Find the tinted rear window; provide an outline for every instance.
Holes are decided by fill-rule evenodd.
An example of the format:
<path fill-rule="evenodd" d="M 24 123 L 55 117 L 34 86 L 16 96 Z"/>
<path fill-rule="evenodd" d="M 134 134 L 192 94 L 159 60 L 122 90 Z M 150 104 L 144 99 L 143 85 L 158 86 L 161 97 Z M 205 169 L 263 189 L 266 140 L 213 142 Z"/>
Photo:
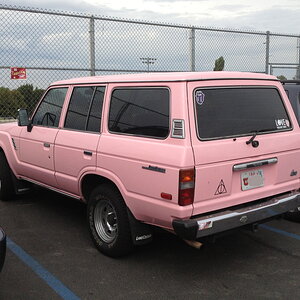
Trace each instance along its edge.
<path fill-rule="evenodd" d="M 286 130 L 290 129 L 290 122 L 286 111 L 278 91 L 274 88 L 246 88 L 238 87 L 236 88 L 228 88 L 198 89 L 194 91 L 194 98 L 197 118 L 198 134 L 201 139 L 210 139 L 223 138 L 235 136 L 248 135 L 257 132 L 270 132 Z"/>
<path fill-rule="evenodd" d="M 165 88 L 132 88 L 130 89 L 118 89 L 113 91 L 110 108 L 109 119 L 109 129 L 111 132 L 148 137 L 163 138 L 167 137 L 169 133 L 169 90 Z"/>

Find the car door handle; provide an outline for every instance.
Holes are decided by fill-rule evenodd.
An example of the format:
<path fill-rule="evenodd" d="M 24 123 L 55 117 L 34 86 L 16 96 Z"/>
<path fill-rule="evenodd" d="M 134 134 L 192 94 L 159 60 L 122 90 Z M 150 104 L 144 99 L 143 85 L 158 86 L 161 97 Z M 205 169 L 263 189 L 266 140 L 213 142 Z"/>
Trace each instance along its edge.
<path fill-rule="evenodd" d="M 50 148 L 50 143 L 44 143 L 44 147 L 49 148 Z"/>
<path fill-rule="evenodd" d="M 86 151 L 85 149 L 84 154 L 84 155 L 91 156 L 92 156 L 92 152 L 90 151 Z"/>

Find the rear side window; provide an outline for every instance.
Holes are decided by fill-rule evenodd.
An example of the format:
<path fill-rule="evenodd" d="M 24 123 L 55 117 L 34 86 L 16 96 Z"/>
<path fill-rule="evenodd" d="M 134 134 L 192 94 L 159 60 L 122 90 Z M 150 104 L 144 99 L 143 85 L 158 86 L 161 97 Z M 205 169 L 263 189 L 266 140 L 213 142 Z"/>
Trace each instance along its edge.
<path fill-rule="evenodd" d="M 166 138 L 169 133 L 169 90 L 166 88 L 140 88 L 132 89 L 129 88 L 125 89 L 117 89 L 113 91 L 110 107 L 109 120 L 109 130 L 112 132 L 126 134 L 149 137 L 162 138 Z"/>
<path fill-rule="evenodd" d="M 103 87 L 97 87 L 95 91 L 92 103 L 90 108 L 90 112 L 88 117 L 87 122 L 86 130 L 88 131 L 99 132 L 100 130 L 102 111 L 103 103 L 105 88 Z"/>
<path fill-rule="evenodd" d="M 85 131 L 99 132 L 100 128 L 104 93 L 105 87 L 100 87 L 91 86 L 87 87 L 75 87 L 73 91 L 67 113 L 64 127 L 70 129 Z"/>
<path fill-rule="evenodd" d="M 275 88 L 256 88 L 238 87 L 236 88 L 225 88 L 203 89 L 198 89 L 194 91 L 194 98 L 196 111 L 198 135 L 202 139 L 214 139 L 253 134 L 254 133 L 283 131 L 291 129 L 289 119 L 281 98 L 278 92 Z"/>

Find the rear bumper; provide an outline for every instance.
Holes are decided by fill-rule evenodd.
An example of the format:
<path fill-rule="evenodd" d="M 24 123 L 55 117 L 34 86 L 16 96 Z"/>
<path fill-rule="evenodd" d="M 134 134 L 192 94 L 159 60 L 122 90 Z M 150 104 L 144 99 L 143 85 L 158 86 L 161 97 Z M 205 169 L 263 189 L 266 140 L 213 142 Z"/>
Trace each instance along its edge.
<path fill-rule="evenodd" d="M 6 236 L 4 231 L 0 228 L 0 273 L 1 271 L 4 263 L 6 252 Z"/>
<path fill-rule="evenodd" d="M 179 237 L 190 240 L 195 240 L 212 235 L 223 232 L 250 224 L 262 222 L 273 217 L 283 214 L 300 206 L 300 192 L 294 192 L 282 195 L 281 195 L 266 199 L 264 199 L 258 203 L 256 200 L 254 204 L 253 203 L 243 207 L 239 206 L 229 208 L 223 211 L 203 216 L 199 215 L 192 218 L 183 220 L 179 219 L 174 219 L 172 223 L 174 230 Z"/>

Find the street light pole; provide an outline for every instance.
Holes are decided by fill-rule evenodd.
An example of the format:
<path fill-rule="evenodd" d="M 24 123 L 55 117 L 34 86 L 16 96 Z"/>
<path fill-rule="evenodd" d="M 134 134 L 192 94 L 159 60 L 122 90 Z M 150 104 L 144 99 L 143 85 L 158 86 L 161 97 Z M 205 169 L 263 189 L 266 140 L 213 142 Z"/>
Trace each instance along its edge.
<path fill-rule="evenodd" d="M 141 62 L 145 64 L 147 64 L 147 72 L 149 72 L 150 68 L 150 64 L 154 64 L 157 59 L 158 58 L 143 57 L 139 59 L 141 60 Z"/>

